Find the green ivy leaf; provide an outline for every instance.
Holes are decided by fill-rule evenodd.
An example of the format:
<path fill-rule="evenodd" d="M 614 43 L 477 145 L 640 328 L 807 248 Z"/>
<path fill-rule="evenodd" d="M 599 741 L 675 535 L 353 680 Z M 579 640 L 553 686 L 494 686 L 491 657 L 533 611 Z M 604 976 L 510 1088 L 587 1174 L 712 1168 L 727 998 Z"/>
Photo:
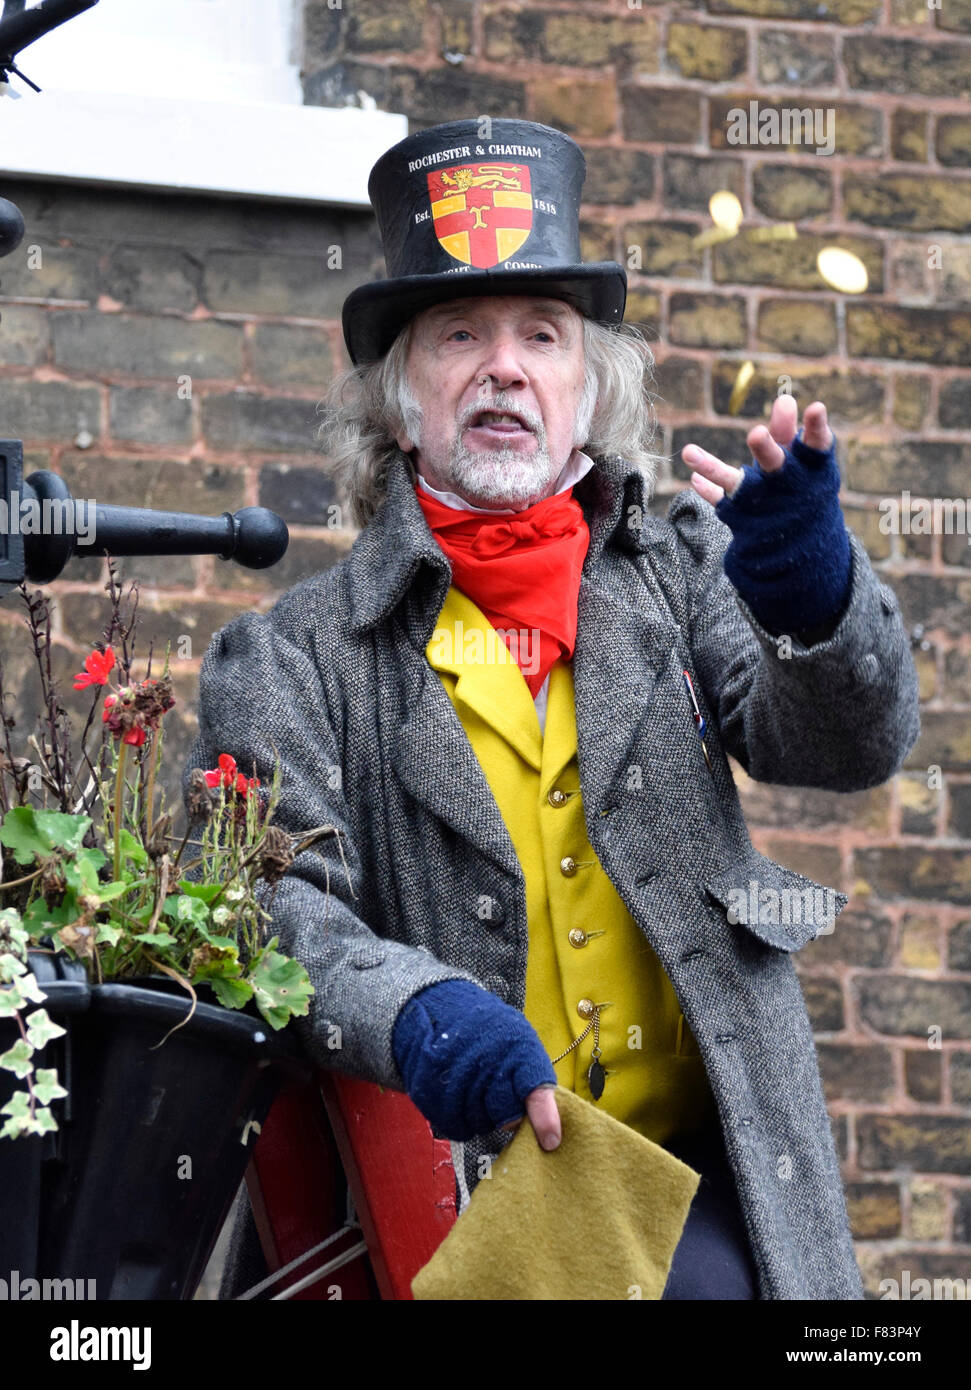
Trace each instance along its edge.
<path fill-rule="evenodd" d="M 35 1094 L 38 1100 L 45 1106 L 55 1099 L 66 1097 L 69 1092 L 59 1084 L 56 1069 L 39 1068 L 36 1072 L 33 1084 Z"/>
<path fill-rule="evenodd" d="M 18 1117 L 8 1119 L 0 1131 L 0 1139 L 5 1138 L 16 1138 L 28 1132 L 29 1120 L 25 1120 Z"/>
<path fill-rule="evenodd" d="M 116 924 L 108 923 L 100 923 L 96 925 L 95 940 L 96 944 L 100 944 L 106 942 L 112 946 L 116 945 L 119 940 L 123 935 L 124 929 Z"/>
<path fill-rule="evenodd" d="M 0 1055 L 0 1068 L 11 1071 L 20 1079 L 26 1078 L 33 1069 L 33 1064 L 30 1059 L 35 1048 L 29 1041 L 21 1038 L 6 1052 Z"/>
<path fill-rule="evenodd" d="M 29 1118 L 30 1112 L 30 1104 L 27 1092 L 17 1091 L 0 1109 L 0 1114 L 8 1114 L 16 1119 Z"/>
<path fill-rule="evenodd" d="M 32 972 L 21 977 L 17 982 L 18 987 L 24 998 L 36 1003 L 42 1003 L 47 997 L 38 984 L 36 978 Z"/>
<path fill-rule="evenodd" d="M 25 1006 L 26 1001 L 16 981 L 4 988 L 0 988 L 0 1017 L 12 1017 Z"/>
<path fill-rule="evenodd" d="M 36 1009 L 29 1017 L 27 1028 L 27 1036 L 33 1047 L 39 1049 L 44 1047 L 50 1040 L 66 1034 L 67 1030 L 53 1021 L 47 1013 L 46 1009 Z"/>
<path fill-rule="evenodd" d="M 0 1138 L 10 1137 L 15 1138 L 30 1132 L 30 1105 L 29 1098 L 26 1092 L 15 1092 L 11 1099 L 0 1110 L 0 1114 L 7 1114 L 9 1118 L 0 1130 Z"/>
<path fill-rule="evenodd" d="M 307 972 L 299 962 L 266 949 L 259 958 L 249 976 L 253 984 L 257 1005 L 264 1018 L 277 1030 L 285 1026 L 291 1016 L 303 1016 L 309 1012 L 309 1000 L 314 991 Z"/>
<path fill-rule="evenodd" d="M 30 1133 L 41 1134 L 55 1131 L 59 1128 L 51 1111 L 46 1108 L 37 1108 L 33 1121 L 29 1121 L 26 1127 Z"/>
<path fill-rule="evenodd" d="M 24 976 L 27 972 L 27 965 L 16 956 L 9 952 L 0 954 L 0 981 L 9 982 L 13 980 L 18 976 Z"/>
<path fill-rule="evenodd" d="M 6 908 L 0 912 L 0 934 L 14 945 L 24 946 L 28 939 L 28 934 L 22 923 L 21 914 L 15 908 Z"/>

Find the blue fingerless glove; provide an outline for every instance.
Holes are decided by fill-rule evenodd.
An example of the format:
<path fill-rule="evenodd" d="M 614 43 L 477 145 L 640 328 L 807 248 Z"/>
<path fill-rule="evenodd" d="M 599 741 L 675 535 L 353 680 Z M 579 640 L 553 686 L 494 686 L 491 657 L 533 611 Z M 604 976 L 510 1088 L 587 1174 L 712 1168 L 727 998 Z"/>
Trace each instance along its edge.
<path fill-rule="evenodd" d="M 467 1140 L 524 1116 L 524 1098 L 539 1085 L 556 1083 L 556 1073 L 538 1034 L 522 1013 L 470 981 L 453 979 L 427 986 L 403 1005 L 392 1031 L 392 1049 L 409 1097 L 433 1127 L 448 1139 Z"/>
<path fill-rule="evenodd" d="M 775 635 L 834 626 L 848 604 L 852 574 L 852 551 L 838 499 L 840 475 L 836 459 L 836 440 L 825 453 L 804 444 L 801 429 L 785 451 L 785 461 L 779 470 L 764 474 L 755 462 L 743 467 L 743 479 L 732 496 L 725 495 L 715 506 L 716 514 L 734 534 L 724 557 L 725 574 L 760 624 Z"/>

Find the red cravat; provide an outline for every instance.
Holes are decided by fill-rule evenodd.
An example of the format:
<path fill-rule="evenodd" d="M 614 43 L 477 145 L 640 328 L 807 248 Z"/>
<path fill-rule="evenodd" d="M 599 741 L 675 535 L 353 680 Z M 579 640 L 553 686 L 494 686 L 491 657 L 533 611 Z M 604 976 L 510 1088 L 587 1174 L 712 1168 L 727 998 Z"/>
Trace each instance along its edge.
<path fill-rule="evenodd" d="M 451 562 L 453 583 L 479 607 L 491 624 L 501 632 L 511 654 L 515 656 L 534 699 L 555 660 L 573 656 L 577 625 L 577 602 L 581 571 L 589 543 L 589 531 L 581 508 L 571 489 L 541 501 L 513 515 L 496 515 L 449 507 L 415 484 L 417 498 L 435 539 Z M 538 670 L 536 658 L 536 633 L 539 644 Z M 513 641 L 507 628 L 517 633 Z"/>

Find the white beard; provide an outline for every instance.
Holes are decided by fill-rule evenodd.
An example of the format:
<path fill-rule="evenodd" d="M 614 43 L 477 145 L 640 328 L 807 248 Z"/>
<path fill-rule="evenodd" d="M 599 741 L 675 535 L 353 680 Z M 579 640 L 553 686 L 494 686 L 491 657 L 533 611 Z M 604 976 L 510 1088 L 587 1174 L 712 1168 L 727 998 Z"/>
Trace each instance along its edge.
<path fill-rule="evenodd" d="M 544 437 L 537 435 L 537 448 L 529 455 L 522 454 L 516 446 L 502 447 L 485 451 L 474 451 L 467 448 L 460 437 L 453 447 L 445 475 L 445 488 L 454 492 L 475 506 L 522 510 L 538 501 L 547 494 L 560 470 L 552 465 Z"/>

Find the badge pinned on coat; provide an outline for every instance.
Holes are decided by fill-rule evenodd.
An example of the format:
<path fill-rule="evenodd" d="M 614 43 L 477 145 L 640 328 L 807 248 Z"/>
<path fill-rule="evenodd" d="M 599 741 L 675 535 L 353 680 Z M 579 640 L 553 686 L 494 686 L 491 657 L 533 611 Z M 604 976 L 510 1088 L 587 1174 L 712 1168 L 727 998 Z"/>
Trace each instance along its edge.
<path fill-rule="evenodd" d="M 705 736 L 707 729 L 707 724 L 700 710 L 689 671 L 685 669 L 682 673 L 692 709 L 692 716 L 696 726 L 705 760 L 710 772 L 714 772 L 711 760 L 705 741 Z"/>

